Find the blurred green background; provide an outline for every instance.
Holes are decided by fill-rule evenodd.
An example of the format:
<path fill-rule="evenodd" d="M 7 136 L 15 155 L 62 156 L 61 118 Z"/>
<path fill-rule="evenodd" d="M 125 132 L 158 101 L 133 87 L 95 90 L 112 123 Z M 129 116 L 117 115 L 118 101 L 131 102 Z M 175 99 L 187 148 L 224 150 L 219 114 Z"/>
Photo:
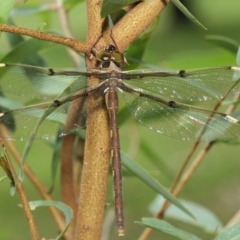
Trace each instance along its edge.
<path fill-rule="evenodd" d="M 205 35 L 214 34 L 228 37 L 240 42 L 240 5 L 238 0 L 226 1 L 222 0 L 216 1 L 189 1 L 182 1 L 190 11 L 208 30 L 207 31 L 190 21 L 170 3 L 161 14 L 158 25 L 147 45 L 143 61 L 166 68 L 181 69 L 231 65 L 236 65 L 235 55 L 204 40 Z M 213 211 L 224 225 L 239 210 L 240 203 L 239 144 L 218 143 L 210 151 L 181 194 L 181 198 L 200 204 Z M 130 117 L 120 128 L 121 149 L 139 164 L 161 183 L 168 188 L 177 172 L 192 146 L 194 142 L 187 142 L 157 134 L 143 126 Z M 124 239 L 137 239 L 144 228 L 134 223 L 144 217 L 150 217 L 149 206 L 156 196 L 155 192 L 134 177 L 125 176 L 123 182 L 126 235 Z M 0 212 L 0 240 L 25 240 L 30 238 L 27 222 L 21 208 L 16 205 L 20 202 L 17 196 L 11 197 L 9 193 L 9 182 L 5 181 L 1 183 Z M 51 180 L 51 166 L 52 149 L 42 141 L 35 141 L 28 158 L 28 162 L 36 173 L 46 186 L 50 186 Z M 12 15 L 14 22 L 19 26 L 35 29 L 43 27 L 43 30 L 60 29 L 58 16 L 56 12 L 45 12 L 40 14 L 22 15 Z M 51 67 L 74 67 L 64 47 L 55 44 L 52 48 L 43 49 L 40 53 Z M 85 3 L 82 2 L 69 12 L 70 20 L 73 34 L 76 39 L 84 40 L 86 35 L 86 16 Z M 57 229 L 47 209 L 39 208 L 34 212 L 41 237 L 52 238 L 57 235 Z M 170 223 L 193 233 L 203 239 L 211 239 L 211 235 L 198 228 L 169 219 Z M 32 185 L 25 178 L 24 182 L 29 200 L 37 200 L 41 198 Z M 4 32 L 1 38 L 0 57 L 4 56 L 10 49 Z M 29 1 L 25 4 L 20 0 L 17 7 L 26 8 L 30 6 L 37 6 L 45 2 L 50 3 L 54 1 Z M 149 239 L 176 239 L 166 235 L 155 232 Z M 113 202 L 112 179 L 109 176 L 109 188 L 107 202 Z M 54 194 L 55 200 L 59 199 L 59 176 L 55 185 Z M 142 148 L 144 144 L 149 146 L 152 153 L 157 157 L 149 157 Z M 116 228 L 112 228 L 109 239 L 118 239 Z M 16 142 L 22 152 L 25 142 Z M 5 173 L 0 168 L 0 177 Z"/>

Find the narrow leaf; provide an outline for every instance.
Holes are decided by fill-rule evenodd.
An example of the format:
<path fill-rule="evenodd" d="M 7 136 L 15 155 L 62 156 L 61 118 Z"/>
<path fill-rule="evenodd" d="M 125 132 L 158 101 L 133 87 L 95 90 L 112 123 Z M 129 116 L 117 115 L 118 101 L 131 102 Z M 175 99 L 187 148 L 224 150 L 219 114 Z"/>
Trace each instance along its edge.
<path fill-rule="evenodd" d="M 50 142 L 52 147 L 53 147 L 53 156 L 51 162 L 52 160 L 51 167 L 51 182 L 50 186 L 48 190 L 48 193 L 50 193 L 52 192 L 54 188 L 54 184 L 58 168 L 57 168 L 59 164 L 61 147 L 62 142 L 62 138 L 56 137 L 56 140 L 54 142 Z M 58 132 L 57 135 L 58 137 L 60 134 L 60 132 Z"/>
<path fill-rule="evenodd" d="M 15 1 L 16 0 L 0 0 L 0 24 L 3 23 L 5 23 L 7 20 L 13 7 L 14 7 Z"/>
<path fill-rule="evenodd" d="M 54 44 L 46 41 L 40 41 L 37 39 L 32 38 L 32 39 L 27 40 L 22 42 L 19 44 L 10 52 L 1 59 L 2 62 L 8 62 L 6 63 L 15 62 L 24 62 L 24 60 L 31 56 L 40 50 L 43 49 L 50 47 Z"/>
<path fill-rule="evenodd" d="M 129 5 L 136 2 L 139 2 L 139 0 L 109 0 L 107 1 L 115 4 L 122 4 Z"/>
<path fill-rule="evenodd" d="M 126 106 L 122 108 L 118 113 L 118 122 L 119 126 L 120 126 L 126 122 L 131 116 L 129 113 L 129 111 Z"/>
<path fill-rule="evenodd" d="M 108 0 L 104 0 L 102 4 L 101 12 L 101 16 L 102 18 L 106 17 L 106 16 L 118 11 L 119 10 L 121 9 L 126 5 L 122 4 L 117 4 L 113 3 Z"/>
<path fill-rule="evenodd" d="M 50 10 L 49 9 L 49 4 L 40 4 L 40 5 L 32 7 L 26 7 L 14 8 L 12 12 L 11 11 L 11 16 L 23 16 L 36 14 L 46 11 Z"/>
<path fill-rule="evenodd" d="M 40 201 L 35 201 L 29 202 L 29 205 L 31 210 L 35 210 L 37 207 L 41 207 L 43 206 L 50 207 L 48 206 L 54 207 L 58 209 L 63 212 L 64 215 L 66 220 L 66 226 L 62 233 L 54 240 L 58 240 L 61 239 L 61 238 L 66 231 L 73 217 L 73 213 L 71 208 L 64 204 L 64 203 L 56 201 L 50 201 L 38 200 Z"/>
<path fill-rule="evenodd" d="M 142 218 L 142 222 L 134 222 L 143 226 L 149 227 L 159 231 L 175 237 L 178 239 L 183 240 L 200 240 L 200 238 L 199 238 L 194 235 L 182 230 L 177 228 L 162 220 L 160 220 L 152 218 Z"/>
<path fill-rule="evenodd" d="M 0 182 L 5 181 L 3 180 L 7 179 L 7 176 L 4 176 L 0 178 Z"/>
<path fill-rule="evenodd" d="M 104 0 L 102 4 L 101 15 L 102 18 L 113 13 L 114 13 L 128 5 L 130 5 L 136 2 L 139 2 L 139 0 Z"/>
<path fill-rule="evenodd" d="M 64 7 L 68 10 L 73 9 L 71 8 L 76 7 L 74 6 L 80 3 L 84 1 L 82 0 L 64 0 L 63 3 Z"/>
<path fill-rule="evenodd" d="M 151 25 L 151 26 L 147 28 L 147 30 L 143 33 L 132 43 L 128 49 L 127 54 L 126 52 L 126 57 L 129 63 L 129 65 L 125 65 L 124 71 L 125 70 L 130 70 L 134 69 L 138 67 L 144 54 L 147 43 L 155 29 L 156 29 L 158 21 L 158 17 Z"/>
<path fill-rule="evenodd" d="M 224 36 L 216 35 L 206 35 L 205 38 L 208 42 L 210 42 L 227 50 L 235 55 L 239 48 L 239 43 L 235 41 L 230 38 Z"/>
<path fill-rule="evenodd" d="M 212 233 L 216 231 L 216 229 L 222 229 L 222 224 L 221 222 L 212 211 L 196 203 L 184 200 L 180 199 L 182 200 L 179 200 L 189 211 L 193 213 L 195 219 L 190 218 L 190 217 L 180 210 L 180 209 L 173 205 L 170 206 L 165 214 L 166 217 L 169 218 L 183 222 L 201 228 L 207 232 L 208 232 Z M 165 200 L 164 200 L 162 196 L 158 195 L 151 204 L 150 207 L 150 212 L 155 215 L 159 210 L 162 205 L 163 205 Z"/>
<path fill-rule="evenodd" d="M 189 11 L 179 0 L 172 0 L 171 2 L 187 17 L 192 21 L 196 23 L 200 26 L 206 30 L 208 29 L 200 23 Z"/>
<path fill-rule="evenodd" d="M 27 158 L 27 156 L 35 139 L 35 136 L 38 130 L 38 129 L 42 123 L 55 109 L 51 107 L 51 104 L 44 112 L 44 113 L 38 121 L 39 122 L 36 122 L 35 128 L 31 134 L 31 135 L 28 140 L 23 152 L 21 162 L 21 167 L 19 177 L 21 179 L 23 179 L 23 166 Z"/>
<path fill-rule="evenodd" d="M 166 164 L 152 148 L 150 143 L 146 141 L 141 141 L 141 143 L 140 148 L 143 153 L 147 156 L 148 156 L 149 161 L 151 161 L 156 167 L 157 168 L 161 169 L 161 173 L 169 180 L 174 178 L 174 174 L 170 167 Z"/>
<path fill-rule="evenodd" d="M 146 184 L 152 188 L 154 190 L 160 194 L 165 198 L 169 200 L 170 202 L 178 207 L 188 215 L 193 217 L 193 216 L 184 206 L 159 183 L 146 172 L 142 167 L 122 153 L 121 154 L 122 162 L 124 166 L 125 167 L 131 172 L 134 174 Z"/>
<path fill-rule="evenodd" d="M 22 107 L 23 105 L 19 102 L 12 100 L 9 99 L 2 96 L 0 96 L 0 106 L 6 109 L 14 109 Z"/>
<path fill-rule="evenodd" d="M 240 47 L 238 47 L 238 49 L 236 59 L 237 65 L 240 66 Z"/>
<path fill-rule="evenodd" d="M 228 228 L 227 228 L 218 235 L 215 240 L 236 240 L 240 239 L 240 222 L 238 222 L 232 226 Z"/>

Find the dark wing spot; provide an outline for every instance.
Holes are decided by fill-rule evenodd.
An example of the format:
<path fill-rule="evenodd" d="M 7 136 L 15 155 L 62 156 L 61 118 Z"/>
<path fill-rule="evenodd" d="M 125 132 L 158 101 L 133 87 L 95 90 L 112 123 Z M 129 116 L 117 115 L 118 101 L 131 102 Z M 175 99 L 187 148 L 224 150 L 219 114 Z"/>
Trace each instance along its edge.
<path fill-rule="evenodd" d="M 55 107 L 56 106 L 57 107 L 61 105 L 61 102 L 59 100 L 54 100 L 53 102 Z"/>
<path fill-rule="evenodd" d="M 55 74 L 54 70 L 50 68 L 49 71 L 49 73 L 50 77 L 51 75 L 55 75 Z"/>
<path fill-rule="evenodd" d="M 174 101 L 169 101 L 168 104 L 168 106 L 172 108 L 176 108 L 176 102 Z"/>
<path fill-rule="evenodd" d="M 185 72 L 186 74 L 185 70 L 180 70 L 179 73 L 180 78 L 181 77 L 185 77 Z"/>

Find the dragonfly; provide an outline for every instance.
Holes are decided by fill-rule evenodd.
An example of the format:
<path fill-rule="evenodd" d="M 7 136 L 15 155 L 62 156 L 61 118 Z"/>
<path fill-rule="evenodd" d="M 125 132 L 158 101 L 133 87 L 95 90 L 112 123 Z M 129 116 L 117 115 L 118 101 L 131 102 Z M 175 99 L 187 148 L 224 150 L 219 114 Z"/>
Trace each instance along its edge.
<path fill-rule="evenodd" d="M 240 138 L 240 122 L 235 118 L 226 114 L 188 104 L 189 102 L 215 100 L 222 99 L 229 95 L 239 94 L 240 76 L 240 67 L 218 67 L 175 71 L 177 70 L 163 70 L 159 71 L 148 69 L 141 69 L 126 71 L 121 70 L 126 62 L 124 55 L 113 45 L 109 45 L 103 50 L 94 54 L 97 61 L 96 68 L 83 71 L 46 68 L 20 64 L 14 64 L 0 63 L 0 93 L 9 93 L 29 99 L 40 99 L 40 103 L 0 112 L 0 125 L 6 126 L 9 131 L 0 131 L 0 138 L 12 140 L 19 139 L 40 138 L 47 139 L 58 134 L 59 138 L 83 128 L 87 125 L 87 117 L 86 104 L 89 97 L 104 96 L 109 114 L 110 147 L 112 162 L 115 197 L 115 219 L 120 237 L 124 234 L 124 224 L 122 190 L 122 181 L 120 147 L 117 118 L 118 104 L 118 92 L 122 93 L 128 108 L 133 117 L 148 128 L 169 136 L 186 140 L 202 140 L 206 141 L 225 140 L 234 140 Z M 70 106 L 78 110 L 80 98 L 82 105 L 70 129 L 64 128 Z M 94 86 L 88 86 L 88 80 L 91 76 L 99 79 L 99 83 Z"/>

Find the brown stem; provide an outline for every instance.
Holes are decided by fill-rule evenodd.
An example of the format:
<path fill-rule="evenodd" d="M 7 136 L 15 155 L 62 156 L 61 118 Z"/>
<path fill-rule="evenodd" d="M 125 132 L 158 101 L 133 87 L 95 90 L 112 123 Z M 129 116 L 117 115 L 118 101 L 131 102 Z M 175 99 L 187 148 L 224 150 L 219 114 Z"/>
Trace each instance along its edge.
<path fill-rule="evenodd" d="M 86 42 L 87 42 L 90 49 L 94 47 L 93 45 L 95 44 L 97 40 L 101 37 L 102 33 L 102 28 L 104 19 L 100 17 L 101 3 L 101 1 L 97 0 L 88 0 L 86 1 L 87 13 L 87 21 L 88 25 L 87 30 L 87 35 Z"/>
<path fill-rule="evenodd" d="M 240 221 L 240 210 L 237 211 L 237 212 L 229 221 L 225 226 L 224 228 L 226 228 L 230 227 Z"/>
<path fill-rule="evenodd" d="M 198 154 L 188 169 L 182 177 L 182 175 L 185 168 L 190 159 L 193 155 L 200 141 L 198 141 L 200 140 L 196 141 L 193 147 L 190 151 L 185 161 L 184 162 L 183 166 L 175 179 L 171 187 L 170 191 L 174 196 L 178 196 L 178 195 L 184 187 L 192 175 L 196 170 L 206 155 L 214 144 L 216 142 L 211 142 L 206 144 Z M 162 219 L 163 218 L 166 211 L 170 205 L 171 204 L 170 202 L 166 200 L 163 205 L 161 209 L 154 217 L 158 219 Z M 146 228 L 145 230 L 140 237 L 139 240 L 143 240 L 148 239 L 148 238 L 152 232 L 152 228 Z M 231 87 L 226 93 L 224 97 L 218 102 L 214 108 L 215 112 L 220 106 L 223 101 L 228 95 L 228 94 L 231 89 Z M 226 111 L 226 114 L 230 114 L 235 110 L 236 106 L 235 104 L 231 104 Z M 240 96 L 239 94 L 234 97 L 233 101 L 235 102 L 235 101 L 239 100 Z"/>
<path fill-rule="evenodd" d="M 53 200 L 51 196 L 52 195 L 47 194 L 46 188 L 40 181 L 37 177 L 36 175 L 30 167 L 29 167 L 26 162 L 23 167 L 23 170 L 25 175 L 35 187 L 44 200 L 51 201 Z M 60 211 L 53 207 L 49 207 L 50 213 L 52 214 L 53 218 L 55 221 L 60 232 L 62 232 L 65 228 L 65 221 L 62 217 Z M 21 156 L 15 145 L 12 141 L 5 141 L 5 143 L 13 156 L 18 165 L 21 166 Z M 1 125 L 1 131 L 6 131 L 8 130 L 4 127 L 6 126 Z M 64 234 L 65 238 L 66 239 L 70 239 L 68 232 Z"/>
<path fill-rule="evenodd" d="M 129 46 L 131 42 L 135 39 L 153 22 L 165 7 L 166 5 L 170 0 L 163 1 L 159 0 L 153 0 L 149 1 L 144 1 L 140 3 L 135 7 L 130 10 L 125 16 L 125 17 L 120 20 L 113 28 L 112 31 L 112 35 L 114 39 L 117 43 L 117 46 L 120 52 L 124 52 L 127 46 Z M 109 32 L 110 30 L 105 35 L 110 36 Z M 110 38 L 109 41 L 111 40 Z"/>
<path fill-rule="evenodd" d="M 86 138 L 85 148 L 84 165 L 82 175 L 80 199 L 79 202 L 77 216 L 77 221 L 75 237 L 76 240 L 80 240 L 82 239 L 87 240 L 100 239 L 101 237 L 102 228 L 104 213 L 106 195 L 110 156 L 109 145 L 108 113 L 105 106 L 105 101 L 101 95 L 98 99 L 92 96 L 88 96 L 88 120 Z M 99 81 L 93 78 L 91 84 L 95 84 Z"/>
<path fill-rule="evenodd" d="M 77 211 L 78 207 L 77 206 L 78 196 L 78 192 L 76 195 L 75 187 L 77 183 L 74 182 L 74 170 L 73 172 L 74 164 L 73 156 L 75 144 L 75 135 L 66 135 L 63 139 L 61 150 L 61 191 L 62 199 L 64 203 L 72 208 L 74 217 L 72 222 L 70 226 L 70 231 L 74 229 L 75 227 Z M 79 119 L 79 112 L 83 112 L 84 106 L 84 99 L 80 99 L 73 101 L 69 108 L 67 120 L 65 124 L 64 130 L 67 134 L 69 132 L 75 124 L 78 124 Z"/>
<path fill-rule="evenodd" d="M 12 25 L 0 24 L 0 31 L 4 32 L 8 32 L 23 35 L 33 37 L 41 40 L 53 42 L 64 45 L 70 47 L 75 50 L 81 52 L 85 53 L 89 52 L 89 50 L 86 43 L 80 41 L 65 37 L 56 35 L 54 34 L 42 32 L 37 30 L 33 30 L 25 28 L 13 26 Z"/>
<path fill-rule="evenodd" d="M 23 209 L 29 225 L 30 233 L 31 231 L 31 236 L 33 240 L 38 240 L 39 238 L 39 236 L 37 228 L 35 221 L 33 217 L 32 211 L 30 209 L 28 202 L 29 202 L 26 195 L 22 182 L 18 178 L 11 161 L 4 145 L 1 140 L 2 149 L 3 147 L 4 151 L 4 155 L 5 153 L 7 163 L 12 176 L 13 176 L 15 186 L 21 202 L 22 204 Z"/>
<path fill-rule="evenodd" d="M 72 35 L 70 28 L 69 20 L 66 8 L 63 5 L 62 0 L 56 0 L 56 4 L 57 6 L 56 11 L 58 12 L 60 24 L 61 24 L 61 27 L 66 37 L 73 38 Z M 67 48 L 67 51 L 75 66 L 76 68 L 79 64 L 79 61 L 80 59 L 78 54 L 70 48 Z"/>

